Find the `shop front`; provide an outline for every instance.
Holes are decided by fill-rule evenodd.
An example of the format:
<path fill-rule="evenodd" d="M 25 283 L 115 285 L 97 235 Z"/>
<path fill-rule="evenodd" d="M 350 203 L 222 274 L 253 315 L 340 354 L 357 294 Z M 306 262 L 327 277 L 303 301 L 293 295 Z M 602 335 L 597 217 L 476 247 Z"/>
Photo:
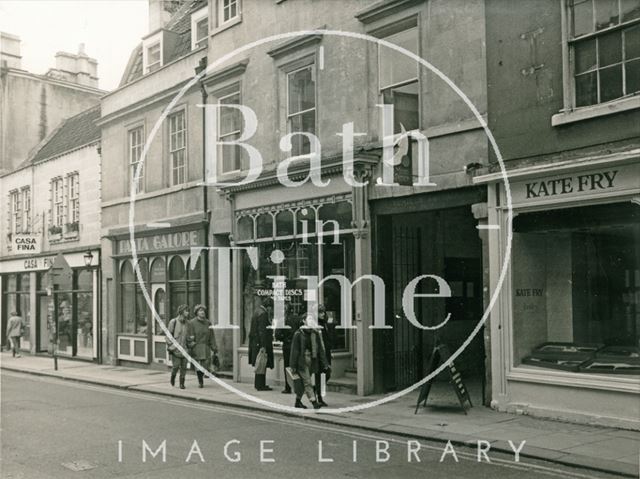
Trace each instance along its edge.
<path fill-rule="evenodd" d="M 487 177 L 479 181 L 494 180 L 489 186 L 489 223 L 501 227 L 490 232 L 491 284 L 494 291 L 507 245 L 508 233 L 512 233 L 510 266 L 501 291 L 500 299 L 491 315 L 493 354 L 493 406 L 501 410 L 521 411 L 532 414 L 640 428 L 638 409 L 640 395 L 640 158 L 618 153 L 595 161 L 577 161 L 557 167 L 544 167 L 514 171 L 509 174 L 513 207 L 513 224 L 509 231 L 505 189 L 499 178 Z"/>
<path fill-rule="evenodd" d="M 170 363 L 164 333 L 159 323 L 155 319 L 155 313 L 167 325 L 169 320 L 176 315 L 177 308 L 182 304 L 189 305 L 191 314 L 196 304 L 206 304 L 205 257 L 203 252 L 192 255 L 192 248 L 205 247 L 205 229 L 197 226 L 197 229 L 183 229 L 166 232 L 149 232 L 137 234 L 135 239 L 137 260 L 133 258 L 129 233 L 113 239 L 115 253 L 113 258 L 116 275 L 117 330 L 116 334 L 117 356 L 118 361 L 157 365 Z M 153 310 L 145 297 L 145 291 L 152 303 Z"/>
<path fill-rule="evenodd" d="M 347 370 L 355 370 L 353 350 L 355 338 L 354 331 L 337 327 L 341 320 L 341 291 L 337 279 L 326 279 L 332 275 L 343 276 L 352 281 L 354 277 L 354 230 L 352 224 L 352 198 L 349 192 L 320 197 L 303 199 L 270 205 L 235 209 L 235 230 L 233 247 L 241 248 L 236 256 L 239 260 L 236 270 L 239 286 L 236 296 L 239 314 L 240 338 L 237 350 L 238 380 L 245 381 L 252 379 L 253 370 L 248 363 L 248 339 L 252 317 L 263 296 L 273 294 L 274 285 L 272 278 L 276 276 L 285 278 L 282 287 L 287 315 L 303 319 L 307 306 L 307 276 L 316 276 L 320 284 L 317 294 L 318 302 L 325 306 L 332 333 L 332 377 L 342 378 Z M 274 340 L 276 367 L 268 373 L 271 379 L 280 382 L 284 382 L 281 343 Z M 253 249 L 257 254 L 257 263 L 252 263 L 249 252 Z"/>
<path fill-rule="evenodd" d="M 0 261 L 1 302 L 0 307 L 2 318 L 3 344 L 6 344 L 6 325 L 10 314 L 15 311 L 23 320 L 25 325 L 20 348 L 34 354 L 52 352 L 56 319 L 58 324 L 58 354 L 63 357 L 95 360 L 99 358 L 97 335 L 99 331 L 99 267 L 100 251 L 91 249 L 76 252 L 61 253 L 71 269 L 71 282 L 62 289 L 54 287 L 49 270 L 56 258 L 55 254 L 50 253 L 26 258 Z"/>

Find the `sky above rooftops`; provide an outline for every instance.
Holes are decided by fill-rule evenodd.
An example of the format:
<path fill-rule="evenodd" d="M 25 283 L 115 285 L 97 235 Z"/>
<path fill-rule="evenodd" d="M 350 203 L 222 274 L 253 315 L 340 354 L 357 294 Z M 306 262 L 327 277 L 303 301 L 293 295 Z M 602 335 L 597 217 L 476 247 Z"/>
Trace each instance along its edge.
<path fill-rule="evenodd" d="M 146 33 L 148 28 L 148 0 L 0 0 L 0 30 L 21 37 L 22 68 L 36 74 L 45 74 L 49 68 L 55 67 L 55 53 L 59 51 L 77 53 L 79 44 L 84 42 L 87 55 L 98 60 L 99 89 L 110 90 L 117 88 L 132 51 Z"/>

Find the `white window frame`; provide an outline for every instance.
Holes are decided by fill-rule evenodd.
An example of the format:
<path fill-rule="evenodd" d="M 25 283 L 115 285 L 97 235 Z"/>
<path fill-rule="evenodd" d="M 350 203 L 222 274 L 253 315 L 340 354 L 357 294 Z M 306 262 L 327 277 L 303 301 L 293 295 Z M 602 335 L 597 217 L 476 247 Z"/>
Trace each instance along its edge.
<path fill-rule="evenodd" d="M 22 197 L 22 206 L 23 210 L 22 223 L 22 233 L 31 233 L 31 186 L 26 186 L 21 189 L 20 194 Z"/>
<path fill-rule="evenodd" d="M 69 223 L 79 223 L 80 219 L 79 214 L 80 199 L 79 192 L 80 185 L 79 180 L 79 172 L 73 172 L 68 175 L 68 179 L 67 183 L 68 187 L 68 217 Z"/>
<path fill-rule="evenodd" d="M 183 108 L 170 114 L 167 118 L 169 149 L 170 181 L 170 185 L 178 185 L 186 183 L 188 178 L 188 163 L 187 152 L 188 134 L 186 108 Z M 173 131 L 173 120 L 182 115 L 182 129 Z M 176 158 L 181 151 L 183 155 L 182 165 L 176 166 Z M 181 146 L 176 146 L 175 141 L 180 133 L 182 133 L 183 141 Z M 182 182 L 179 177 L 176 181 L 176 171 L 178 175 L 182 169 Z"/>
<path fill-rule="evenodd" d="M 225 141 L 226 139 L 235 135 L 240 135 L 243 128 L 221 135 L 221 128 L 220 107 L 218 110 L 217 133 L 217 137 L 219 142 Z M 239 161 L 238 168 L 229 170 L 224 170 L 224 158 L 223 154 L 224 150 L 221 144 L 219 147 L 220 169 L 220 173 L 225 174 L 233 173 L 241 171 L 242 168 L 240 158 Z M 238 97 L 238 104 L 241 104 L 241 94 L 239 86 L 233 91 L 218 98 L 218 105 L 221 105 L 224 100 L 237 95 Z"/>
<path fill-rule="evenodd" d="M 64 182 L 63 177 L 59 176 L 51 179 L 51 225 L 54 226 L 63 227 L 65 222 L 65 213 L 64 200 L 65 196 L 64 191 Z"/>
<path fill-rule="evenodd" d="M 574 39 L 572 35 L 573 12 L 572 11 L 572 0 L 561 0 L 561 6 L 563 85 L 563 110 L 552 116 L 552 126 L 557 126 L 596 117 L 634 109 L 640 108 L 640 95 L 636 94 L 627 95 L 601 103 L 576 107 L 575 88 L 575 63 L 574 52 L 572 44 L 581 40 L 598 37 L 615 30 L 623 29 L 636 24 L 640 23 L 640 19 L 631 20 L 594 32 L 580 36 Z M 598 80 L 598 96 L 600 96 Z"/>
<path fill-rule="evenodd" d="M 304 65 L 291 70 L 286 71 L 285 78 L 285 89 L 286 93 L 285 97 L 286 105 L 286 128 L 288 134 L 293 133 L 292 128 L 292 118 L 303 115 L 312 111 L 314 112 L 314 119 L 315 135 L 318 136 L 318 79 L 315 59 L 312 59 Z M 289 111 L 290 101 L 289 80 L 290 76 L 298 72 L 310 68 L 312 69 L 312 76 L 315 80 L 314 91 L 314 107 L 303 110 L 293 113 Z"/>
<path fill-rule="evenodd" d="M 217 13 L 218 27 L 224 26 L 239 19 L 241 15 L 241 0 L 217 0 Z M 234 16 L 229 16 L 229 18 L 225 19 L 225 13 L 228 9 L 230 13 L 232 4 L 236 6 L 236 12 Z M 228 2 L 228 4 L 225 8 L 225 2 Z"/>
<path fill-rule="evenodd" d="M 209 12 L 208 7 L 205 7 L 191 14 L 191 46 L 192 50 L 205 46 L 208 39 L 210 33 Z M 198 38 L 197 36 L 198 30 L 197 26 L 205 19 L 207 23 L 207 35 L 203 38 Z"/>
<path fill-rule="evenodd" d="M 21 193 L 19 189 L 15 189 L 9 192 L 9 199 L 11 211 L 10 218 L 11 225 L 10 232 L 16 234 L 22 233 L 22 200 Z"/>
<path fill-rule="evenodd" d="M 157 34 L 143 40 L 143 70 L 145 75 L 162 67 L 164 63 L 163 54 L 164 49 L 163 40 L 163 32 L 161 31 L 157 33 Z M 159 50 L 159 61 L 149 64 L 149 49 L 158 46 Z M 154 67 L 153 70 L 150 68 Z"/>
<path fill-rule="evenodd" d="M 139 125 L 131 127 L 127 131 L 127 156 L 129 175 L 129 180 L 127 192 L 130 192 L 131 188 L 131 184 L 135 178 L 135 174 L 138 163 L 140 162 L 145 142 L 145 130 L 143 125 Z M 143 163 L 136 185 L 136 193 L 141 193 L 145 191 L 145 166 Z M 133 143 L 132 138 L 134 133 L 140 131 L 140 139 L 139 143 Z M 134 162 L 134 156 L 136 157 Z"/>

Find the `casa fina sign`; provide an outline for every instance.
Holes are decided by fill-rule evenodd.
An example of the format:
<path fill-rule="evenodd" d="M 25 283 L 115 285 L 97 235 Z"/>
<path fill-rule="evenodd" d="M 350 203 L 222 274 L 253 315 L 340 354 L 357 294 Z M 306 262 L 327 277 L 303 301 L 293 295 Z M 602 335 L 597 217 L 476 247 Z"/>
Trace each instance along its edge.
<path fill-rule="evenodd" d="M 41 251 L 41 242 L 37 236 L 33 235 L 20 234 L 12 235 L 11 244 L 11 249 L 14 254 L 39 254 Z"/>

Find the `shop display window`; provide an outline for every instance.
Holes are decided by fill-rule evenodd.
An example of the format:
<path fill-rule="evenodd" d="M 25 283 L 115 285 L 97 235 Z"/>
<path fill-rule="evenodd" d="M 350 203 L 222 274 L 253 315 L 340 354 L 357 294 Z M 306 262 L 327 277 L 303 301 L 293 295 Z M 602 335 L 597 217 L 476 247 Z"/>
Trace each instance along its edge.
<path fill-rule="evenodd" d="M 627 203 L 584 207 L 520 214 L 514 220 L 512 271 L 514 359 L 516 366 L 556 369 L 586 374 L 640 374 L 640 212 L 637 206 Z"/>
<path fill-rule="evenodd" d="M 29 350 L 31 345 L 30 343 L 31 325 L 30 326 L 31 315 L 30 302 L 29 298 L 30 292 L 30 273 L 23 273 L 21 274 L 12 274 L 5 276 L 6 285 L 4 295 L 5 312 L 7 319 L 12 312 L 16 312 L 23 320 L 24 328 L 20 343 L 21 349 Z"/>

